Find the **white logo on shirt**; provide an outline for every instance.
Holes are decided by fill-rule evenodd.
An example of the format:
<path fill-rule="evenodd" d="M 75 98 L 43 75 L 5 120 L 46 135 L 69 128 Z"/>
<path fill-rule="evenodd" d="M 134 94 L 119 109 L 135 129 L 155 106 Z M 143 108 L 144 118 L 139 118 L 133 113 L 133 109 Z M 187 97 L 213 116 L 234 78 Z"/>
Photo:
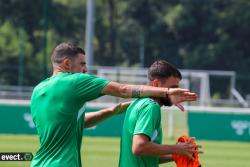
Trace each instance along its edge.
<path fill-rule="evenodd" d="M 79 111 L 78 110 L 78 114 L 77 121 L 78 121 L 83 113 L 84 113 L 86 108 L 85 105 L 85 103 Z"/>
<path fill-rule="evenodd" d="M 151 137 L 151 141 L 153 141 L 157 138 L 158 134 L 158 132 L 159 131 L 155 130 Z"/>

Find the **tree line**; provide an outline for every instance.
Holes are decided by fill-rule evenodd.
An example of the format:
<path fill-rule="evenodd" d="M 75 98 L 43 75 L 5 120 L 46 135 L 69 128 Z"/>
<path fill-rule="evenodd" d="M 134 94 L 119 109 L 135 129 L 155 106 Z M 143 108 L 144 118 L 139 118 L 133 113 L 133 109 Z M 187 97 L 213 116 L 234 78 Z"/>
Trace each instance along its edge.
<path fill-rule="evenodd" d="M 101 0 L 95 2 L 95 35 L 93 40 L 94 48 L 94 61 L 95 65 L 113 66 L 142 66 L 147 67 L 156 59 L 162 58 L 167 60 L 179 68 L 184 69 L 221 70 L 232 70 L 237 72 L 238 79 L 238 83 L 237 87 L 243 94 L 250 93 L 250 88 L 248 88 L 250 65 L 250 1 L 246 0 L 156 0 Z M 1 65 L 0 70 L 1 77 L 0 84 L 11 85 L 34 85 L 47 76 L 49 72 L 44 75 L 44 63 L 49 70 L 51 66 L 49 62 L 51 52 L 56 45 L 63 41 L 70 41 L 84 47 L 85 41 L 86 1 L 78 0 L 40 0 L 32 1 L 20 0 L 16 1 L 0 0 L 0 61 Z M 47 55 L 46 60 L 48 61 L 44 62 L 44 55 Z M 22 68 L 20 68 L 20 64 L 23 64 Z"/>

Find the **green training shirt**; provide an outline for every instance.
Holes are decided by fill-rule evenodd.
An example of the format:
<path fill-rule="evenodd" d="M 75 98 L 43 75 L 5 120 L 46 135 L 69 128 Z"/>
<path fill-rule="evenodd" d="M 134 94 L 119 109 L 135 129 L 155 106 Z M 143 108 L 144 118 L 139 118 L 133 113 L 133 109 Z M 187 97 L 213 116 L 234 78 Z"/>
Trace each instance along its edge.
<path fill-rule="evenodd" d="M 77 167 L 81 166 L 81 161 L 80 150 L 84 125 L 84 113 L 85 109 L 84 106 L 85 102 L 95 99 L 101 95 L 101 91 L 109 81 L 101 78 L 97 78 L 88 74 L 76 73 L 62 73 L 48 78 L 37 85 L 33 91 L 31 99 L 31 113 L 36 127 L 40 142 L 40 146 L 31 164 L 32 167 L 42 166 L 45 167 Z"/>
<path fill-rule="evenodd" d="M 148 98 L 141 98 L 134 101 L 129 107 L 126 112 L 125 120 L 124 120 L 122 136 L 121 142 L 120 153 L 119 167 L 158 167 L 159 161 L 159 157 L 143 156 L 137 156 L 133 154 L 132 149 L 133 136 L 137 134 L 143 134 L 147 136 L 153 142 L 158 144 L 162 144 L 162 137 L 161 118 L 161 114 L 160 105 L 152 99 Z"/>

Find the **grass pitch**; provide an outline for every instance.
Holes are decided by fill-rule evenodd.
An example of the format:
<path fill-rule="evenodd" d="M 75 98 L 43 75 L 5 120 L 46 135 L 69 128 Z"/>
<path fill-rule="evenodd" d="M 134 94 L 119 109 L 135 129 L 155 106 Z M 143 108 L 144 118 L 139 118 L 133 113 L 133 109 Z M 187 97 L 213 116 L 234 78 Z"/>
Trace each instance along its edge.
<path fill-rule="evenodd" d="M 198 140 L 197 142 L 203 146 L 204 155 L 200 155 L 200 159 L 202 166 L 207 167 L 249 167 L 250 161 L 250 143 L 246 142 L 232 142 L 210 141 L 202 141 Z M 82 154 L 83 166 L 86 167 L 96 167 L 101 165 L 103 167 L 114 167 L 118 166 L 119 153 L 120 145 L 119 147 L 120 139 L 118 138 L 111 138 L 89 137 L 84 137 L 83 142 L 83 146 L 81 150 Z M 38 137 L 34 135 L 4 135 L 0 134 L 0 152 L 32 152 L 34 155 L 39 145 Z M 29 166 L 31 162 L 6 162 L 0 161 L 0 167 L 22 167 Z M 170 144 L 175 143 L 175 140 L 164 139 L 164 144 Z M 176 166 L 172 163 L 161 165 L 159 166 L 163 167 L 172 167 Z"/>

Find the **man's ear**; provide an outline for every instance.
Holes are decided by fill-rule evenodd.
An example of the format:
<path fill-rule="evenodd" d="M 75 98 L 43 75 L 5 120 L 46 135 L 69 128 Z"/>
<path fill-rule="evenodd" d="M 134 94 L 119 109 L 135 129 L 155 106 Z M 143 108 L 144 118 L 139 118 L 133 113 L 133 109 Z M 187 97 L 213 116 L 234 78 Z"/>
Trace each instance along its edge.
<path fill-rule="evenodd" d="M 154 79 L 152 82 L 152 86 L 157 87 L 161 86 L 160 85 L 160 81 L 158 79 Z"/>
<path fill-rule="evenodd" d="M 65 68 L 65 69 L 70 71 L 72 65 L 71 64 L 71 60 L 66 58 L 66 59 L 63 60 L 62 64 Z"/>

